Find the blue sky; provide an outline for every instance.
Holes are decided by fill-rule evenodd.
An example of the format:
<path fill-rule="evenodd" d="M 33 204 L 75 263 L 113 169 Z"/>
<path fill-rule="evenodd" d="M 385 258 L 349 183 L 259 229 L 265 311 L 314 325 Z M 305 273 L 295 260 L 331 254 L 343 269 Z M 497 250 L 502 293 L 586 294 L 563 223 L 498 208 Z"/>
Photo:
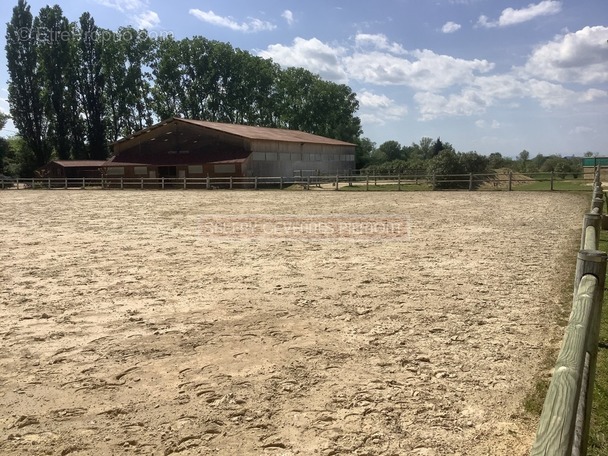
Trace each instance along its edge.
<path fill-rule="evenodd" d="M 372 1 L 338 0 L 79 0 L 58 2 L 69 20 L 77 20 L 82 12 L 90 11 L 99 26 L 114 29 L 126 25 L 146 28 L 154 34 L 173 34 L 177 39 L 197 35 L 226 42 L 257 55 L 270 58 L 283 66 L 301 66 L 335 82 L 348 84 L 358 96 L 364 135 L 379 144 L 392 139 L 406 146 L 424 136 L 440 137 L 460 151 L 474 150 L 483 154 L 498 152 L 513 157 L 526 148 L 532 154 L 581 155 L 588 150 L 608 155 L 608 4 L 603 0 L 544 0 L 535 2 L 512 0 L 382 0 Z M 0 109 L 8 113 L 6 61 L 2 59 L 0 66 Z M 16 1 L 5 0 L 0 6 L 0 17 L 8 22 Z M 49 2 L 31 0 L 34 15 Z M 5 137 L 15 132 L 11 124 L 2 133 Z M 0 44 L 5 45 L 3 32 Z"/>

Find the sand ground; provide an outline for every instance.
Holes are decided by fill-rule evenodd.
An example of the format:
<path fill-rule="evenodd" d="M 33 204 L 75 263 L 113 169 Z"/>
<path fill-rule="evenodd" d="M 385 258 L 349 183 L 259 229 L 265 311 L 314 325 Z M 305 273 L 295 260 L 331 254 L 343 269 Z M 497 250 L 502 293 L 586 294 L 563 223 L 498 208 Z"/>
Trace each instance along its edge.
<path fill-rule="evenodd" d="M 131 454 L 170 455 L 526 455 L 537 424 L 522 411 L 522 397 L 530 389 L 547 347 L 558 345 L 562 333 L 556 322 L 563 254 L 575 252 L 588 195 L 548 193 L 364 193 L 248 191 L 24 191 L 0 191 L 0 455 L 108 455 Z M 375 217 L 408 228 L 393 235 L 342 230 L 317 237 L 284 230 L 294 220 L 353 224 Z M 239 232 L 230 234 L 209 231 L 209 221 L 231 223 L 261 220 L 285 231 L 271 234 Z"/>

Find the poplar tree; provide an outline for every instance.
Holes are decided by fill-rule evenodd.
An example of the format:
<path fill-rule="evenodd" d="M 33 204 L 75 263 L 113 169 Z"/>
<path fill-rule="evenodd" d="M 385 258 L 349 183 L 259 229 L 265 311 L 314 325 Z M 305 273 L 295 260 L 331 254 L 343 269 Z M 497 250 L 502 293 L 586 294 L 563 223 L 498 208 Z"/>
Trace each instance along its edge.
<path fill-rule="evenodd" d="M 25 0 L 19 0 L 17 5 L 13 9 L 13 14 L 11 20 L 7 25 L 6 38 L 6 45 L 7 67 L 9 76 L 8 97 L 11 117 L 21 136 L 34 156 L 34 166 L 41 166 L 49 161 L 51 154 L 47 136 L 48 126 L 47 118 L 45 117 L 41 91 L 42 81 L 38 63 L 38 43 L 37 38 L 38 32 L 34 27 L 34 19 L 30 11 L 30 7 Z"/>

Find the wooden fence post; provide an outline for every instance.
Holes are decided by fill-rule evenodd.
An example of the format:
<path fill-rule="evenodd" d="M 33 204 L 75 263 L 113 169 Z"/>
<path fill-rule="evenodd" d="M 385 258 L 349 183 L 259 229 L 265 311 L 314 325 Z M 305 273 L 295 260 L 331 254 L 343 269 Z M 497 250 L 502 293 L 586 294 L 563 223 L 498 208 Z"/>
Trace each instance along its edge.
<path fill-rule="evenodd" d="M 161 189 L 163 189 L 164 191 L 165 187 L 165 178 L 163 177 L 161 177 Z"/>
<path fill-rule="evenodd" d="M 401 191 L 401 176 L 399 172 L 398 177 L 398 191 Z"/>
<path fill-rule="evenodd" d="M 206 179 L 206 189 L 209 190 L 210 188 L 210 179 L 209 174 L 207 174 Z"/>
<path fill-rule="evenodd" d="M 64 189 L 67 189 L 68 187 L 68 181 L 67 177 L 65 178 L 64 179 Z M 33 179 L 32 182 L 32 188 L 34 187 L 33 183 Z"/>
<path fill-rule="evenodd" d="M 284 189 L 283 188 L 283 176 L 281 176 L 280 179 L 280 190 Z"/>
<path fill-rule="evenodd" d="M 123 190 L 124 188 L 124 179 L 122 176 L 120 179 L 120 189 Z"/>
<path fill-rule="evenodd" d="M 85 189 L 86 187 L 86 181 L 84 176 L 82 179 L 82 188 Z"/>
<path fill-rule="evenodd" d="M 550 190 L 553 191 L 554 191 L 554 171 L 551 172 L 550 183 Z"/>
<path fill-rule="evenodd" d="M 472 171 L 469 175 L 469 191 L 472 191 L 473 189 L 473 182 L 474 184 L 473 178 L 473 174 Z"/>
<path fill-rule="evenodd" d="M 367 175 L 366 178 L 366 191 L 370 190 L 369 189 L 369 175 Z"/>
<path fill-rule="evenodd" d="M 579 273 L 581 278 L 587 274 L 592 274 L 597 278 L 598 284 L 593 302 L 591 325 L 586 346 L 589 357 L 588 375 L 586 385 L 581 385 L 586 391 L 586 395 L 580 397 L 579 411 L 584 404 L 582 432 L 577 438 L 580 439 L 581 454 L 586 454 L 592 406 L 593 392 L 593 386 L 595 382 L 595 376 L 601 320 L 601 316 L 606 274 L 607 254 L 604 252 L 596 250 L 584 250 L 579 252 L 577 259 L 577 280 Z M 579 270 L 579 263 L 582 263 Z"/>
<path fill-rule="evenodd" d="M 508 186 L 508 191 L 512 191 L 512 178 L 513 174 L 511 170 L 509 173 Z"/>
<path fill-rule="evenodd" d="M 232 191 L 233 187 L 233 176 L 230 176 L 229 179 L 229 189 L 231 189 Z"/>
<path fill-rule="evenodd" d="M 21 188 L 19 186 L 19 178 L 16 178 L 16 185 L 17 189 Z"/>
<path fill-rule="evenodd" d="M 335 186 L 335 191 L 338 191 L 339 189 L 339 174 L 336 175 Z"/>
<path fill-rule="evenodd" d="M 254 189 L 256 189 L 257 191 L 258 187 L 258 178 L 256 175 L 254 178 Z"/>
<path fill-rule="evenodd" d="M 601 214 L 603 209 L 604 202 L 602 198 L 593 198 L 592 201 L 591 209 L 593 210 L 595 208 L 599 209 L 599 213 Z"/>
<path fill-rule="evenodd" d="M 49 177 L 47 180 L 47 185 L 48 189 L 51 189 L 51 180 Z"/>
<path fill-rule="evenodd" d="M 144 178 L 142 178 L 144 177 L 140 178 L 140 188 L 143 189 L 144 189 Z"/>
<path fill-rule="evenodd" d="M 594 213 L 592 212 L 584 214 L 583 223 L 583 227 L 581 239 L 581 243 L 580 250 L 593 249 L 598 249 L 600 231 L 601 227 L 601 222 L 602 216 L 598 213 Z M 590 227 L 593 231 L 593 245 L 588 244 L 591 240 L 588 234 Z"/>
<path fill-rule="evenodd" d="M 187 188 L 187 180 L 186 176 L 184 176 L 183 181 L 183 189 L 186 190 Z"/>
<path fill-rule="evenodd" d="M 603 190 L 601 186 L 602 185 L 595 185 L 594 187 L 593 194 L 592 198 L 603 198 Z"/>

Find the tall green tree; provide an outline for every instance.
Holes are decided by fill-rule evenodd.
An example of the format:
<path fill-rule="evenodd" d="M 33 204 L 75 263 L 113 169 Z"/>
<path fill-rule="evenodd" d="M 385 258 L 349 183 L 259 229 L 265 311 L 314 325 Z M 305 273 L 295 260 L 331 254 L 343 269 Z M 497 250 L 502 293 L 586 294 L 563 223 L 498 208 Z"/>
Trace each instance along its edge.
<path fill-rule="evenodd" d="M 431 147 L 430 154 L 430 158 L 432 158 L 438 155 L 441 151 L 445 149 L 444 145 L 440 138 L 438 137 L 432 145 Z"/>
<path fill-rule="evenodd" d="M 528 170 L 528 162 L 530 157 L 530 153 L 526 150 L 524 149 L 518 154 L 517 159 L 519 166 L 519 170 L 522 172 L 527 172 Z"/>
<path fill-rule="evenodd" d="M 145 30 L 137 30 L 131 27 L 126 27 L 118 30 L 123 48 L 125 79 L 122 94 L 125 100 L 127 116 L 125 120 L 126 130 L 122 133 L 125 135 L 150 125 L 154 123 L 152 107 L 151 90 L 152 74 L 148 69 L 153 60 L 155 42 Z"/>
<path fill-rule="evenodd" d="M 42 79 L 38 63 L 37 40 L 37 32 L 34 28 L 34 19 L 29 6 L 25 0 L 19 0 L 17 5 L 13 9 L 13 14 L 11 20 L 7 25 L 6 38 L 6 45 L 7 67 L 9 76 L 8 95 L 11 116 L 16 127 L 32 153 L 35 166 L 41 166 L 48 162 L 50 158 L 51 150 L 47 139 L 48 123 L 44 113 L 41 89 L 42 85 Z"/>
<path fill-rule="evenodd" d="M 389 140 L 381 144 L 378 149 L 382 151 L 386 156 L 387 160 L 391 161 L 396 160 L 405 159 L 402 147 L 399 142 L 393 140 Z"/>
<path fill-rule="evenodd" d="M 148 32 L 128 27 L 124 27 L 115 32 L 100 30 L 104 37 L 103 48 L 101 55 L 101 73 L 104 79 L 104 99 L 106 108 L 107 130 L 108 141 L 112 142 L 152 124 L 154 120 L 152 94 L 152 73 L 150 69 L 154 62 L 156 41 L 149 37 Z"/>
<path fill-rule="evenodd" d="M 3 128 L 7 125 L 6 124 L 11 117 L 10 115 L 2 112 L 0 112 L 0 130 L 5 129 Z"/>
<path fill-rule="evenodd" d="M 322 80 L 320 77 L 302 68 L 289 68 L 281 71 L 278 76 L 277 87 L 278 100 L 276 109 L 279 114 L 278 127 L 301 130 L 350 142 L 355 143 L 361 133 L 360 119 L 354 115 L 358 108 L 358 102 L 355 95 L 349 87 Z"/>
<path fill-rule="evenodd" d="M 182 50 L 184 41 L 177 41 L 171 36 L 158 40 L 155 57 L 151 65 L 154 82 L 152 89 L 153 108 L 156 115 L 161 119 L 182 115 L 186 116 L 185 99 L 185 70 L 187 55 L 182 54 Z"/>
<path fill-rule="evenodd" d="M 107 155 L 106 126 L 104 121 L 105 107 L 103 91 L 104 87 L 103 62 L 102 63 L 103 44 L 101 40 L 101 31 L 96 25 L 94 19 L 87 11 L 79 19 L 77 56 L 78 56 L 77 77 L 76 85 L 82 112 L 86 126 L 87 148 L 82 158 L 97 159 L 105 159 Z"/>
<path fill-rule="evenodd" d="M 105 112 L 107 133 L 107 138 L 110 143 L 118 140 L 122 136 L 126 129 L 125 120 L 128 115 L 128 111 L 124 96 L 125 88 L 124 51 L 120 37 L 117 33 L 109 30 L 101 30 L 104 36 L 103 51 L 101 55 L 101 64 L 104 81 Z"/>
<path fill-rule="evenodd" d="M 355 158 L 356 168 L 359 169 L 363 168 L 369 164 L 371 159 L 372 154 L 376 147 L 374 142 L 370 138 L 364 137 L 359 139 L 357 146 L 355 150 Z"/>
<path fill-rule="evenodd" d="M 43 7 L 34 22 L 38 43 L 37 49 L 40 69 L 45 114 L 49 122 L 49 138 L 52 146 L 59 159 L 66 159 L 81 155 L 83 146 L 82 125 L 79 116 L 76 94 L 73 86 L 77 79 L 75 72 L 76 66 L 73 43 L 73 31 L 69 22 L 58 5 Z"/>

